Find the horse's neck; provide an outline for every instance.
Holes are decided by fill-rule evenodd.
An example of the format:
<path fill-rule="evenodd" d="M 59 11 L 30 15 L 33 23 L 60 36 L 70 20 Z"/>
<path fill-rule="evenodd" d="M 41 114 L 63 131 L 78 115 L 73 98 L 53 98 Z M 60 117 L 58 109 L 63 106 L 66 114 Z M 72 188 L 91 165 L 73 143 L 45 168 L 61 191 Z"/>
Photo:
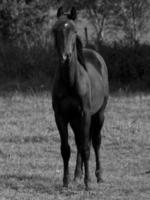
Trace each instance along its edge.
<path fill-rule="evenodd" d="M 68 63 L 66 63 L 64 67 L 62 66 L 60 66 L 59 71 L 59 76 L 60 80 L 62 80 L 65 85 L 65 87 L 69 89 L 77 86 L 76 85 L 76 84 L 79 80 L 80 70 L 81 70 L 79 62 L 77 56 L 77 51 L 76 46 L 72 55 L 71 61 Z"/>
<path fill-rule="evenodd" d="M 75 50 L 74 50 L 70 64 L 69 70 L 69 74 L 70 82 L 72 86 L 75 85 L 76 81 L 78 81 L 80 72 L 80 66 L 77 56 L 77 50 L 75 47 Z"/>

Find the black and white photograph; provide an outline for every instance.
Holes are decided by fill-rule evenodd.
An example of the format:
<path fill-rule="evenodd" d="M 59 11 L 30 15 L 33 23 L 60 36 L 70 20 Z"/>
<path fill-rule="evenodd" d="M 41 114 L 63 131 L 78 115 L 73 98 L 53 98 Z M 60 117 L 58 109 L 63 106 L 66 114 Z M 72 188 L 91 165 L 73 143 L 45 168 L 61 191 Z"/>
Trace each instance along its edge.
<path fill-rule="evenodd" d="M 150 195 L 150 0 L 0 0 L 0 200 L 150 200 Z"/>

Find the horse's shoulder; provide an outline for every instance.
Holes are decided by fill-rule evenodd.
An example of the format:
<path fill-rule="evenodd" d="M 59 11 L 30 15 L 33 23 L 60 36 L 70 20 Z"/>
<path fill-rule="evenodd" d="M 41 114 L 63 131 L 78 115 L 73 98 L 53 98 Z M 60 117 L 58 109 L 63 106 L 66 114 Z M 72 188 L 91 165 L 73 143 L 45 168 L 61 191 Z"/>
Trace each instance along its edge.
<path fill-rule="evenodd" d="M 91 65 L 100 73 L 102 73 L 103 69 L 106 68 L 106 65 L 104 60 L 100 54 L 94 50 L 85 48 L 83 49 L 83 53 L 86 65 L 88 65 L 89 62 L 91 67 Z"/>

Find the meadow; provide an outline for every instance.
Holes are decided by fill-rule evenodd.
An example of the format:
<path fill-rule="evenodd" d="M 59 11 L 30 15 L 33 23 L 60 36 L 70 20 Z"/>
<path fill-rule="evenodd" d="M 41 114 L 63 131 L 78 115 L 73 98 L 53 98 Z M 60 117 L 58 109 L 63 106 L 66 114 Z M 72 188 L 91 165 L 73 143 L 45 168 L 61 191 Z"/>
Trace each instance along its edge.
<path fill-rule="evenodd" d="M 76 150 L 74 142 L 74 137 L 70 128 L 69 130 L 70 134 L 69 139 L 71 147 L 71 154 L 70 167 L 71 181 L 67 190 L 62 187 L 63 164 L 60 154 L 60 141 L 58 132 L 54 120 L 53 111 L 51 105 L 51 96 L 49 92 L 45 92 L 37 93 L 32 91 L 27 94 L 15 91 L 5 94 L 1 94 L 0 99 L 0 189 L 0 200 L 8 199 L 19 200 L 50 200 L 55 199 L 59 200 L 76 199 L 80 200 L 85 199 L 118 200 L 149 200 L 150 196 L 150 115 L 150 95 L 142 94 L 134 94 L 126 95 L 121 92 L 116 95 L 111 95 L 106 112 L 106 118 L 102 133 L 101 160 L 103 171 L 103 178 L 104 182 L 97 186 L 95 175 L 95 160 L 93 150 L 91 150 L 90 164 L 91 180 L 91 189 L 87 192 L 84 188 L 83 180 L 79 183 L 73 183 L 73 177 L 75 162 Z"/>

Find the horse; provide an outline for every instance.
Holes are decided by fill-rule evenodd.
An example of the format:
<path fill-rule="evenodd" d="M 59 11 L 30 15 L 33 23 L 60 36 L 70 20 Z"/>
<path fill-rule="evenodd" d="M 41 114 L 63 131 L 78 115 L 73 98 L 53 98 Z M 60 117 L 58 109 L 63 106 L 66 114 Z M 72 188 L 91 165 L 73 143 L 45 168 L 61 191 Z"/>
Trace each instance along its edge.
<path fill-rule="evenodd" d="M 101 173 L 100 153 L 101 139 L 101 131 L 104 121 L 104 112 L 107 104 L 109 93 L 108 73 L 106 64 L 103 58 L 94 50 L 83 48 L 81 44 L 79 44 L 79 37 L 77 34 L 77 30 L 75 22 L 77 15 L 75 8 L 72 8 L 69 14 L 65 14 L 62 10 L 60 7 L 57 12 L 57 20 L 53 26 L 52 30 L 54 37 L 55 47 L 59 60 L 53 84 L 52 95 L 52 104 L 56 124 L 60 136 L 61 146 L 61 153 L 63 160 L 63 166 L 64 170 L 63 177 L 63 186 L 68 188 L 69 180 L 69 161 L 71 152 L 68 140 L 68 125 L 70 125 L 74 133 L 77 149 L 76 168 L 75 166 L 74 181 L 81 180 L 84 168 L 84 179 L 85 187 L 88 191 L 90 182 L 89 163 L 91 144 L 91 142 L 95 153 L 96 163 L 96 168 L 95 173 L 98 183 L 102 182 Z"/>

